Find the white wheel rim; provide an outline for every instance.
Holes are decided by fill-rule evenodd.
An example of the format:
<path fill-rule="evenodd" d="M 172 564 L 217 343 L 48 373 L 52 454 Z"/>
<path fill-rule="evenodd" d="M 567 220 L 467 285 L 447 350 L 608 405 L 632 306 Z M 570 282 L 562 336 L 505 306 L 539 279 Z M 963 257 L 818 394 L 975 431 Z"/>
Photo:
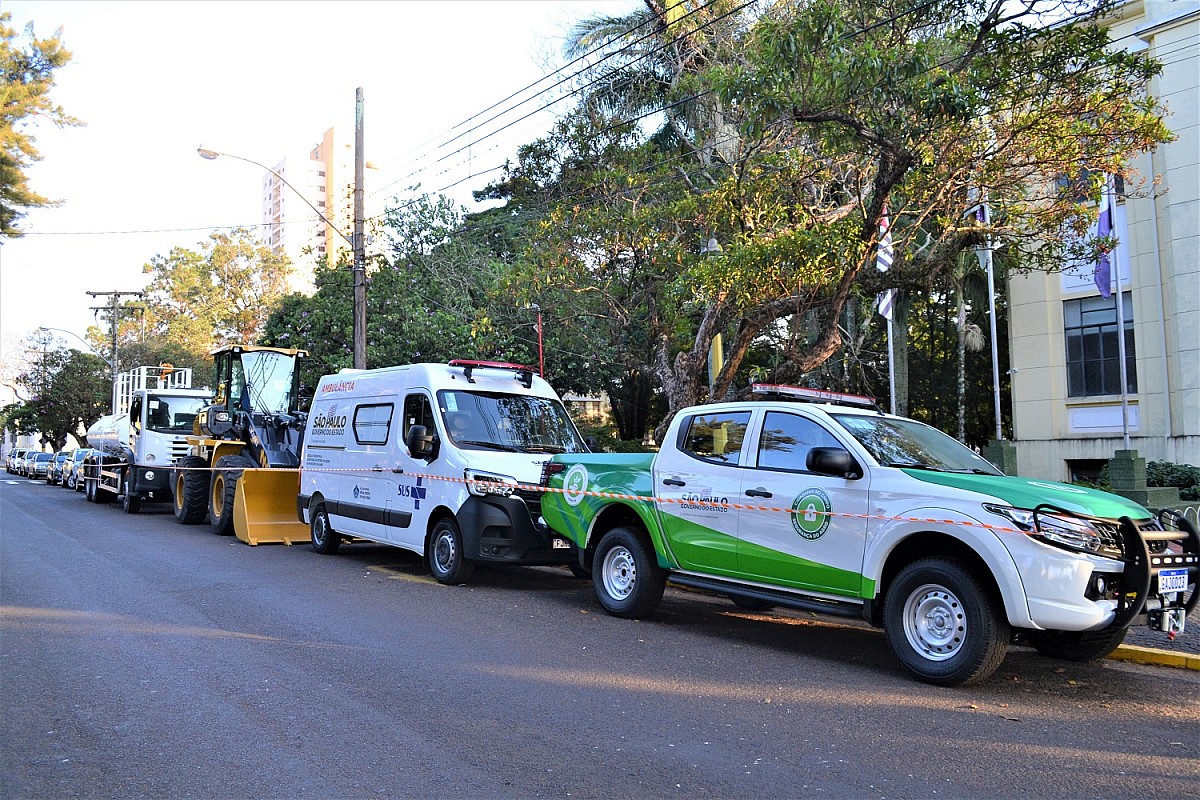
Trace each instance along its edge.
<path fill-rule="evenodd" d="M 601 570 L 602 579 L 605 590 L 613 599 L 620 601 L 627 599 L 633 591 L 636 581 L 636 562 L 631 552 L 623 546 L 615 546 L 606 553 Z"/>
<path fill-rule="evenodd" d="M 962 604 L 955 594 L 945 587 L 937 584 L 925 584 L 912 591 L 906 600 L 903 612 L 904 631 L 909 644 L 922 657 L 932 661 L 944 661 L 952 658 L 960 652 L 965 643 L 968 632 L 966 615 Z"/>

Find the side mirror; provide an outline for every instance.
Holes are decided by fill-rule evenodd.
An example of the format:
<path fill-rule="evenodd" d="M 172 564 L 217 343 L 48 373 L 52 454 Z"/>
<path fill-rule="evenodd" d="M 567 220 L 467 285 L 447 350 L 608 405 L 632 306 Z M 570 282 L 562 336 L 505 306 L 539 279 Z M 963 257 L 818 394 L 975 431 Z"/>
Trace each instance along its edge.
<path fill-rule="evenodd" d="M 427 431 L 426 425 L 412 425 L 409 429 L 405 442 L 411 456 L 415 458 L 426 458 L 433 452 L 435 436 Z"/>
<path fill-rule="evenodd" d="M 812 472 L 844 478 L 850 480 L 856 480 L 862 477 L 862 470 L 849 452 L 841 447 L 814 447 L 809 452 L 806 459 L 806 469 Z"/>
<path fill-rule="evenodd" d="M 600 452 L 601 448 L 598 439 L 594 436 L 587 436 L 583 441 L 589 452 L 596 453 Z"/>

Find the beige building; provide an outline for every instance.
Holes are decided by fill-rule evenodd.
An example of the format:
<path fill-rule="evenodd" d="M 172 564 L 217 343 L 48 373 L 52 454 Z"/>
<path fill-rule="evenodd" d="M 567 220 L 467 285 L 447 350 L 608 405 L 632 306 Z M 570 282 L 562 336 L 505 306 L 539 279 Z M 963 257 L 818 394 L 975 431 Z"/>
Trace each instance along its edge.
<path fill-rule="evenodd" d="M 353 238 L 354 212 L 355 155 L 353 134 L 343 137 L 337 128 L 329 128 L 322 136 L 320 142 L 305 153 L 290 155 L 273 167 L 274 174 L 264 174 L 262 189 L 263 238 L 272 249 L 286 253 L 296 267 L 292 281 L 292 289 L 309 294 L 313 291 L 313 270 L 320 256 L 328 256 L 332 263 L 340 258 L 350 262 L 352 247 L 346 237 Z M 382 210 L 367 191 L 366 218 L 378 216 Z M 373 170 L 369 165 L 363 180 L 369 186 Z M 332 224 L 327 224 L 314 213 L 314 208 Z"/>
<path fill-rule="evenodd" d="M 1116 297 L 1103 299 L 1093 281 L 1092 265 L 1055 273 L 1013 277 L 1009 282 L 1012 385 L 1017 465 L 1020 475 L 1058 480 L 1093 476 L 1126 442 L 1144 458 L 1200 465 L 1200 43 L 1200 2 L 1176 0 L 1132 0 L 1120 6 L 1113 21 L 1113 38 L 1130 50 L 1145 50 L 1164 65 L 1149 90 L 1169 108 L 1168 126 L 1178 138 L 1129 164 L 1142 179 L 1130 181 L 1128 196 L 1118 197 L 1113 221 L 1126 341 L 1127 391 L 1122 399 Z"/>

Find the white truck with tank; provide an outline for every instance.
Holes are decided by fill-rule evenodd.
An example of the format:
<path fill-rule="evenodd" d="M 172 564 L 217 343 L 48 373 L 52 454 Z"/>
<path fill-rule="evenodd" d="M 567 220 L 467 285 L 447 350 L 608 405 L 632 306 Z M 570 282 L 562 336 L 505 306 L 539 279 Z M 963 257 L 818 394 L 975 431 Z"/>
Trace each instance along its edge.
<path fill-rule="evenodd" d="M 126 513 L 137 513 L 144 502 L 171 502 L 172 463 L 187 451 L 187 435 L 192 431 L 193 421 L 209 395 L 207 390 L 191 388 L 191 369 L 174 369 L 166 365 L 155 367 L 143 366 L 119 375 L 115 395 L 115 413 L 100 418 L 86 433 L 87 444 L 95 450 L 85 459 L 82 471 L 85 495 L 89 502 L 108 503 L 120 498 Z"/>
<path fill-rule="evenodd" d="M 864 619 L 882 630 L 900 663 L 919 679 L 941 686 L 983 681 L 998 667 L 1011 641 L 1025 641 L 1046 656 L 1081 661 L 1103 657 L 1120 645 L 1130 624 L 1141 623 L 1171 639 L 1183 633 L 1187 613 L 1197 605 L 1200 539 L 1190 521 L 1170 510 L 1152 512 L 1122 497 L 1076 485 L 1006 476 L 974 451 L 921 422 L 879 412 L 868 399 L 788 387 L 760 386 L 761 399 L 696 406 L 678 411 L 657 454 L 555 455 L 548 466 L 541 511 L 550 528 L 575 543 L 603 609 L 616 616 L 641 619 L 655 612 L 667 582 L 726 596 L 742 608 L 765 610 L 777 606 Z"/>
<path fill-rule="evenodd" d="M 545 464 L 553 454 L 588 452 L 555 390 L 530 367 L 499 362 L 455 360 L 445 363 L 424 363 L 369 370 L 347 370 L 321 378 L 310 409 L 301 460 L 301 488 L 295 513 L 311 528 L 312 547 L 319 553 L 334 554 L 345 541 L 362 539 L 403 548 L 423 556 L 436 580 L 450 585 L 467 582 L 476 565 L 578 565 L 573 543 L 547 529 L 540 519 L 538 482 Z"/>

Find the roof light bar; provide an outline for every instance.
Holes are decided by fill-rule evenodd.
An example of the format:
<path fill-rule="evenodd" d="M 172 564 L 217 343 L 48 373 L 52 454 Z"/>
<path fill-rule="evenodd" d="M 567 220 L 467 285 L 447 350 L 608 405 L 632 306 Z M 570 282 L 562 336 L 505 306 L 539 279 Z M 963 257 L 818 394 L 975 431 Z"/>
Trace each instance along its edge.
<path fill-rule="evenodd" d="M 877 409 L 877 404 L 875 398 L 871 397 L 831 391 L 784 385 L 766 384 L 753 384 L 752 393 L 762 395 L 806 402 L 819 402 L 873 409 Z"/>

